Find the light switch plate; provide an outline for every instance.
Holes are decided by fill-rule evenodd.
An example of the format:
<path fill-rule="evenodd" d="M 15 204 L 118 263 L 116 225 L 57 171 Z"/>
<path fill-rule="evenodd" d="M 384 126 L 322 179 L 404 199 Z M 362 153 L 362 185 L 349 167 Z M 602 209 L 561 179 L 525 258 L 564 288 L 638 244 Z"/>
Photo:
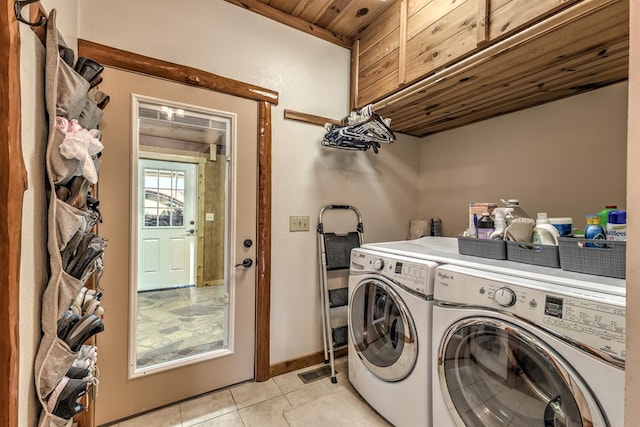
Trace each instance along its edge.
<path fill-rule="evenodd" d="M 305 231 L 309 231 L 309 216 L 289 216 L 289 232 Z"/>

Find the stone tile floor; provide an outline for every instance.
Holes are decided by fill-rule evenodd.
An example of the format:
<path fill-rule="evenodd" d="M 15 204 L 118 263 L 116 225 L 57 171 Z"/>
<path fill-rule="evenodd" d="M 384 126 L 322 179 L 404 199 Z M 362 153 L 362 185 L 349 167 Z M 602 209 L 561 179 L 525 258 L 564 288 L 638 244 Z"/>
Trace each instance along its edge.
<path fill-rule="evenodd" d="M 328 377 L 304 384 L 297 374 L 320 368 L 322 364 L 281 375 L 260 383 L 250 382 L 241 384 L 169 406 L 111 425 L 115 427 L 211 427 L 215 426 L 234 427 L 322 427 L 386 427 L 391 426 L 371 408 L 352 387 L 348 380 L 347 358 L 343 357 L 336 360 L 337 376 L 338 383 L 333 385 Z"/>
<path fill-rule="evenodd" d="M 143 368 L 211 351 L 222 349 L 226 345 L 223 341 L 225 325 L 227 321 L 227 306 L 224 301 L 225 288 L 221 286 L 200 287 L 189 287 L 138 293 L 136 334 L 137 346 L 137 368 Z"/>

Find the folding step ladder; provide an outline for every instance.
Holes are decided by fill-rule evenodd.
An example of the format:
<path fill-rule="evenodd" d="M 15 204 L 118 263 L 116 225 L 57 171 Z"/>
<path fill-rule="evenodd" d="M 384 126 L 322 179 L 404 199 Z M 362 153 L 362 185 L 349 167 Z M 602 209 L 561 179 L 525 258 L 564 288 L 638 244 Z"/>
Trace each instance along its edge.
<path fill-rule="evenodd" d="M 319 271 L 320 275 L 322 326 L 325 363 L 331 363 L 331 383 L 337 383 L 335 368 L 334 351 L 346 347 L 348 340 L 348 329 L 346 315 L 341 320 L 336 315 L 341 309 L 344 314 L 348 301 L 348 286 L 335 287 L 329 285 L 328 271 L 346 271 L 347 279 L 342 283 L 348 283 L 351 250 L 363 244 L 363 225 L 361 215 L 357 208 L 347 205 L 328 205 L 321 208 L 317 230 L 318 234 Z M 324 229 L 323 216 L 326 212 L 334 210 L 351 210 L 357 218 L 356 231 L 338 232 L 328 232 Z"/>

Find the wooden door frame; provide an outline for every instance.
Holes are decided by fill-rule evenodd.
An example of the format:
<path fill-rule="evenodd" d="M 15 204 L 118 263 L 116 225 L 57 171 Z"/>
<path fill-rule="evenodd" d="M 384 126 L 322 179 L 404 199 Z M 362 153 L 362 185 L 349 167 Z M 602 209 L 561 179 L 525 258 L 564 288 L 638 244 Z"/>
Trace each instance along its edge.
<path fill-rule="evenodd" d="M 19 24 L 13 10 L 14 2 L 7 2 L 0 9 L 0 84 L 0 119 L 2 123 L 0 131 L 0 225 L 0 308 L 0 347 L 0 426 L 18 426 L 19 351 L 19 300 L 20 278 L 21 232 L 23 196 L 27 186 L 26 171 L 22 155 L 21 138 L 20 52 Z"/>
<path fill-rule="evenodd" d="M 78 39 L 78 56 L 88 57 L 103 65 L 150 76 L 169 80 L 175 82 L 257 101 L 258 117 L 258 151 L 257 238 L 256 247 L 257 251 L 256 314 L 256 336 L 255 377 L 256 381 L 267 381 L 270 377 L 270 310 L 271 246 L 271 147 L 272 140 L 271 121 L 271 105 L 277 105 L 279 95 L 275 91 L 213 74 L 202 70 L 153 58 L 91 42 L 83 39 Z"/>

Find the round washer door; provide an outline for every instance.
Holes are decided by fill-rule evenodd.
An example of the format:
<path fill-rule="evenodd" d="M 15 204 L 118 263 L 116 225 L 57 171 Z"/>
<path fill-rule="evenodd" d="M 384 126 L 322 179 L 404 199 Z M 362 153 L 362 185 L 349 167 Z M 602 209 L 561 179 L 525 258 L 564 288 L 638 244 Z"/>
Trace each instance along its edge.
<path fill-rule="evenodd" d="M 349 304 L 349 322 L 353 348 L 369 371 L 381 379 L 390 382 L 399 381 L 407 377 L 415 367 L 418 351 L 418 345 L 415 325 L 405 304 L 398 293 L 391 284 L 381 278 L 366 280 L 359 283 L 352 294 Z"/>
<path fill-rule="evenodd" d="M 489 317 L 475 317 L 461 320 L 449 328 L 443 339 L 438 356 L 438 374 L 443 395 L 457 425 L 470 427 L 525 426 L 563 427 L 610 426 L 589 388 L 571 366 L 549 346 L 531 333 L 513 323 Z"/>

